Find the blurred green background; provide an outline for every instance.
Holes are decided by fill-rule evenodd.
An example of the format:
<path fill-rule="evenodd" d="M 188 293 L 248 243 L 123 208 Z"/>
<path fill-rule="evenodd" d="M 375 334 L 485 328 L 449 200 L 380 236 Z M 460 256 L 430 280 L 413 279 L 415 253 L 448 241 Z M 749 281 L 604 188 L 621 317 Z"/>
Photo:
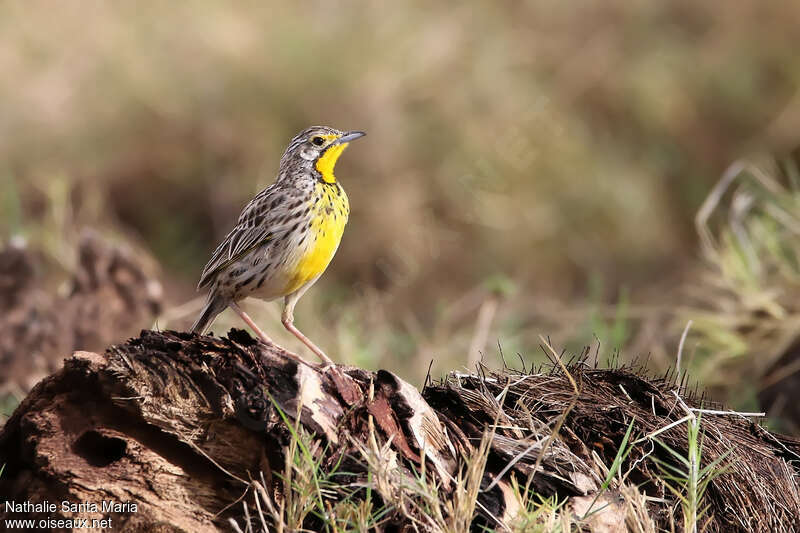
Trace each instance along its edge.
<path fill-rule="evenodd" d="M 193 288 L 210 253 L 232 225 L 245 202 L 273 180 L 279 157 L 291 136 L 312 123 L 368 131 L 368 137 L 351 146 L 336 170 L 351 199 L 352 215 L 339 252 L 325 276 L 297 307 L 297 324 L 338 361 L 393 370 L 419 384 L 433 359 L 433 374 L 469 365 L 470 355 L 481 351 L 488 365 L 500 365 L 499 341 L 509 366 L 543 360 L 539 334 L 573 351 L 591 343 L 604 361 L 620 349 L 623 360 L 649 356 L 654 372 L 675 363 L 677 342 L 687 318 L 674 310 L 687 304 L 682 290 L 704 267 L 693 222 L 697 209 L 730 163 L 758 152 L 786 156 L 797 143 L 800 124 L 799 2 L 753 0 L 734 2 L 581 1 L 405 3 L 7 2 L 0 9 L 0 236 L 22 235 L 64 265 L 78 229 L 87 225 L 146 248 L 161 265 L 168 306 L 157 326 L 186 329 L 202 303 Z M 280 305 L 252 302 L 246 306 L 278 341 L 301 350 L 279 323 Z M 212 329 L 217 333 L 242 324 L 226 311 Z M 698 367 L 696 379 L 713 378 L 714 368 Z"/>

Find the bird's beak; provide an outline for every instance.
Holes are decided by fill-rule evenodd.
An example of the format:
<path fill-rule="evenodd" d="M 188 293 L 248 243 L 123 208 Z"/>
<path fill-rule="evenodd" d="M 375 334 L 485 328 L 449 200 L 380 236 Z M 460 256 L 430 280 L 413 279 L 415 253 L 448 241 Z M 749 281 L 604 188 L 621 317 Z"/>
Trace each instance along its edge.
<path fill-rule="evenodd" d="M 362 131 L 351 131 L 347 132 L 332 143 L 333 145 L 344 144 L 364 136 L 367 134 Z"/>

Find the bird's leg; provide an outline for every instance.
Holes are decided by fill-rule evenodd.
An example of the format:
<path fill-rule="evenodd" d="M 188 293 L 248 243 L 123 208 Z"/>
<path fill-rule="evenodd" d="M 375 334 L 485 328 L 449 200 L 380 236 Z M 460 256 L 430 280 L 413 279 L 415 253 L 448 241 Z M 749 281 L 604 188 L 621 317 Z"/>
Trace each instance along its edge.
<path fill-rule="evenodd" d="M 272 345 L 276 345 L 268 335 L 260 329 L 250 317 L 241 308 L 238 304 L 234 302 L 230 302 L 229 307 L 235 311 L 242 319 L 257 335 L 265 344 Z"/>
<path fill-rule="evenodd" d="M 280 346 L 276 343 L 258 327 L 252 319 L 234 302 L 228 304 L 256 334 L 265 344 L 273 346 L 279 349 L 283 352 L 290 358 L 300 363 L 310 366 L 312 366 L 300 356 L 291 352 Z"/>
<path fill-rule="evenodd" d="M 332 366 L 334 363 L 327 355 L 300 331 L 296 327 L 293 323 L 294 319 L 293 312 L 296 303 L 302 293 L 295 292 L 285 298 L 285 304 L 282 316 L 282 322 L 285 328 L 298 338 L 302 342 L 323 362 L 325 367 Z"/>

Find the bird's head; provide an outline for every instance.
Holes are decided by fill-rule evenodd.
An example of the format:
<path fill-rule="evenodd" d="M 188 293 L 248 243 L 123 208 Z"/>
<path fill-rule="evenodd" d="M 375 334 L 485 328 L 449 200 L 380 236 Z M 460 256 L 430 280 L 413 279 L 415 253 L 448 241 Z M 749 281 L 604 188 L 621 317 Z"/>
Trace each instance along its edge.
<path fill-rule="evenodd" d="M 319 179 L 327 183 L 336 183 L 334 169 L 336 162 L 352 140 L 358 139 L 366 134 L 361 131 L 349 131 L 345 132 L 325 126 L 313 126 L 304 130 L 293 138 L 281 160 L 281 167 L 284 168 L 299 160 L 309 165 L 318 173 Z"/>

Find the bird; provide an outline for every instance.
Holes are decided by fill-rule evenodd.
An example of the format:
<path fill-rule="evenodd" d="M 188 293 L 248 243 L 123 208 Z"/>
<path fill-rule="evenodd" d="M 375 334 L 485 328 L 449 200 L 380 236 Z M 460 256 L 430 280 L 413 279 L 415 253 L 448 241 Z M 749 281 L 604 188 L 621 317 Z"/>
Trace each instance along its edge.
<path fill-rule="evenodd" d="M 268 345 L 278 346 L 239 306 L 239 302 L 249 296 L 268 301 L 285 298 L 281 321 L 283 326 L 304 344 L 327 366 L 333 364 L 332 360 L 294 325 L 294 309 L 300 298 L 319 279 L 330 263 L 340 243 L 350 212 L 349 201 L 344 189 L 334 174 L 335 164 L 351 142 L 365 135 L 364 131 L 343 131 L 325 126 L 311 126 L 293 137 L 281 158 L 276 181 L 259 192 L 243 209 L 234 227 L 216 248 L 201 274 L 197 289 L 209 288 L 206 303 L 190 331 L 203 334 L 219 313 L 229 307 Z M 302 358 L 284 350 L 296 359 L 305 362 Z"/>

